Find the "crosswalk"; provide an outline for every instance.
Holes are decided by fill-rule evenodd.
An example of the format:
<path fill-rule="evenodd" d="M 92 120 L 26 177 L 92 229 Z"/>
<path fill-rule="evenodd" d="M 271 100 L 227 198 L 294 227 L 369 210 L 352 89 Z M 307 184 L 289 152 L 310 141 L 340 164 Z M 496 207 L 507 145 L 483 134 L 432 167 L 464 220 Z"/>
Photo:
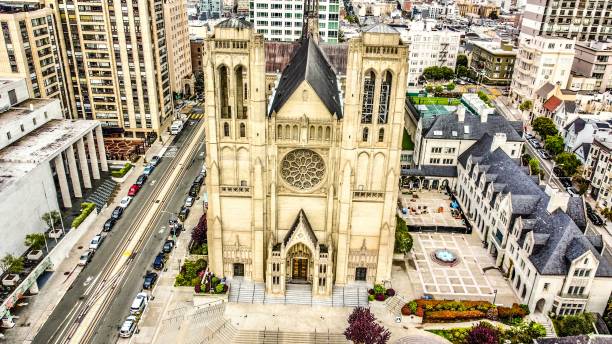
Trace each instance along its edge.
<path fill-rule="evenodd" d="M 204 118 L 205 115 L 202 113 L 194 113 L 189 116 L 189 118 L 193 120 L 198 120 Z"/>

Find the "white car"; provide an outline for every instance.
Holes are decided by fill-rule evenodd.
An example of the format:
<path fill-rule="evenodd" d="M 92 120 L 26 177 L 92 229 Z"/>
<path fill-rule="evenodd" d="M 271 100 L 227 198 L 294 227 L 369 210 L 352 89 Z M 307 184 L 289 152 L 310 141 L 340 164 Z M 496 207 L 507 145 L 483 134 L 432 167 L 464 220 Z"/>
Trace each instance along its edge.
<path fill-rule="evenodd" d="M 148 304 L 149 298 L 148 294 L 144 292 L 139 292 L 141 293 L 138 293 L 135 299 L 134 299 L 130 308 L 130 314 L 132 315 L 137 314 L 141 314 L 144 310 Z"/>
<path fill-rule="evenodd" d="M 119 206 L 123 208 L 127 208 L 130 203 L 131 203 L 132 197 L 128 196 L 127 196 L 123 198 L 122 198 L 120 202 L 119 201 Z"/>
<path fill-rule="evenodd" d="M 104 238 L 101 234 L 97 234 L 99 235 L 94 236 L 90 243 L 89 248 L 90 250 L 94 250 L 94 251 L 98 249 L 104 240 Z"/>
<path fill-rule="evenodd" d="M 89 250 L 88 250 L 81 255 L 79 260 L 78 265 L 83 266 L 87 265 L 91 260 L 93 257 L 94 252 Z"/>
<path fill-rule="evenodd" d="M 137 317 L 133 315 L 129 315 L 126 319 L 122 325 L 119 332 L 119 336 L 123 338 L 128 338 L 132 336 L 136 329 L 137 325 Z"/>
<path fill-rule="evenodd" d="M 194 197 L 190 196 L 188 196 L 185 201 L 185 207 L 189 207 L 193 206 L 194 201 Z"/>

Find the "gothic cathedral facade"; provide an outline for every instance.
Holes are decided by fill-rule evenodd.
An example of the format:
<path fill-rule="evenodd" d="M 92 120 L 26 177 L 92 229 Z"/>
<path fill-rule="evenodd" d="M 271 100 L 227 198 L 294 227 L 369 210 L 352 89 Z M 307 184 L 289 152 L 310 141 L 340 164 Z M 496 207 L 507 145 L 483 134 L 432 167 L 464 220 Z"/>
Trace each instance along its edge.
<path fill-rule="evenodd" d="M 206 40 L 204 56 L 207 168 L 206 184 L 208 196 L 208 244 L 210 269 L 217 275 L 266 283 L 267 293 L 284 294 L 287 283 L 310 283 L 314 296 L 329 296 L 334 285 L 345 285 L 361 281 L 371 284 L 390 279 L 393 254 L 407 68 L 408 47 L 401 43 L 399 33 L 384 24 L 376 25 L 349 42 L 346 75 L 339 78 L 314 39 L 305 38 L 283 72 L 278 77 L 271 97 L 266 98 L 266 73 L 263 35 L 255 33 L 248 21 L 232 18 L 217 24 L 213 35 Z"/>

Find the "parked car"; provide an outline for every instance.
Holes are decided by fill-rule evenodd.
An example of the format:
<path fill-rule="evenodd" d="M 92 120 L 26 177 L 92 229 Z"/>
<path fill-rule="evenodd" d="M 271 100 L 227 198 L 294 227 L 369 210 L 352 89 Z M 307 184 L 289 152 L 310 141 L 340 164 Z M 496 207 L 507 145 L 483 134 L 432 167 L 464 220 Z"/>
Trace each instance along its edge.
<path fill-rule="evenodd" d="M 549 160 L 552 158 L 550 154 L 543 149 L 539 149 L 538 152 L 540 156 L 544 159 Z"/>
<path fill-rule="evenodd" d="M 159 156 L 153 156 L 150 161 L 150 164 L 154 166 L 155 168 L 158 165 L 161 160 L 161 157 Z"/>
<path fill-rule="evenodd" d="M 197 197 L 198 194 L 200 190 L 200 185 L 196 184 L 193 184 L 190 189 L 188 194 L 193 197 Z"/>
<path fill-rule="evenodd" d="M 124 210 L 124 208 L 120 206 L 117 206 L 113 211 L 111 217 L 115 219 L 116 220 L 120 219 L 123 214 Z"/>
<path fill-rule="evenodd" d="M 105 232 L 110 232 L 116 223 L 116 219 L 112 217 L 108 219 L 107 220 L 104 224 L 102 230 Z"/>
<path fill-rule="evenodd" d="M 130 188 L 128 192 L 128 196 L 132 197 L 136 195 L 140 189 L 140 186 L 137 184 L 133 184 Z"/>
<path fill-rule="evenodd" d="M 155 259 L 153 263 L 153 268 L 157 270 L 159 270 L 163 269 L 165 264 L 166 258 L 165 253 L 161 252 L 155 257 Z"/>
<path fill-rule="evenodd" d="M 192 207 L 195 200 L 195 198 L 191 196 L 188 196 L 185 201 L 184 207 Z"/>
<path fill-rule="evenodd" d="M 524 133 L 525 140 L 526 139 L 532 139 L 534 136 L 532 134 L 528 133 Z"/>
<path fill-rule="evenodd" d="M 179 220 L 184 222 L 188 216 L 190 212 L 190 208 L 188 207 L 183 206 L 180 210 L 178 216 Z"/>
<path fill-rule="evenodd" d="M 138 293 L 135 299 L 134 299 L 130 308 L 130 314 L 134 315 L 135 314 L 141 314 L 147 306 L 149 298 L 148 294 L 145 292 L 141 292 L 139 293 Z"/>
<path fill-rule="evenodd" d="M 128 338 L 132 336 L 136 330 L 137 326 L 137 317 L 133 315 L 129 315 L 123 323 L 121 327 L 119 332 L 119 336 L 123 338 Z"/>
<path fill-rule="evenodd" d="M 91 250 L 97 250 L 101 245 L 104 240 L 105 237 L 100 234 L 96 234 L 98 235 L 94 236 L 90 243 L 89 248 Z"/>
<path fill-rule="evenodd" d="M 152 173 L 155 167 L 154 165 L 148 164 L 144 167 L 143 174 L 147 175 L 148 176 Z"/>
<path fill-rule="evenodd" d="M 542 146 L 539 141 L 536 140 L 536 139 L 533 139 L 529 140 L 529 142 L 532 146 L 533 147 L 536 149 L 541 149 L 542 147 Z"/>
<path fill-rule="evenodd" d="M 580 196 L 577 190 L 573 187 L 567 187 L 566 190 L 570 195 L 572 197 L 576 197 Z"/>
<path fill-rule="evenodd" d="M 174 240 L 170 239 L 169 239 L 167 240 L 166 240 L 163 246 L 162 251 L 162 252 L 166 253 L 170 253 L 173 249 L 175 244 Z"/>
<path fill-rule="evenodd" d="M 195 179 L 193 183 L 193 184 L 197 184 L 201 186 L 203 184 L 204 180 L 204 176 L 202 174 L 198 174 L 198 175 Z"/>
<path fill-rule="evenodd" d="M 131 202 L 132 198 L 133 197 L 127 196 L 125 197 L 123 197 L 119 203 L 119 206 L 123 208 L 127 208 Z"/>
<path fill-rule="evenodd" d="M 178 220 L 174 220 L 176 221 L 170 221 L 169 225 L 170 231 L 170 235 L 172 235 L 178 237 L 182 231 L 184 227 L 183 226 Z"/>
<path fill-rule="evenodd" d="M 154 285 L 156 282 L 158 278 L 158 274 L 155 272 L 148 271 L 145 276 L 144 279 L 143 285 L 143 289 L 151 289 Z"/>
<path fill-rule="evenodd" d="M 559 180 L 562 185 L 566 188 L 572 187 L 573 186 L 570 178 L 566 177 L 560 177 Z"/>
<path fill-rule="evenodd" d="M 562 169 L 557 166 L 556 165 L 553 169 L 553 173 L 558 177 L 565 177 L 565 175 Z"/>
<path fill-rule="evenodd" d="M 139 187 L 143 187 L 146 182 L 146 181 L 148 178 L 149 177 L 145 174 L 141 174 L 137 179 L 135 183 L 135 185 L 138 185 Z"/>
<path fill-rule="evenodd" d="M 92 260 L 94 253 L 93 251 L 88 250 L 81 255 L 79 260 L 78 265 L 83 266 L 87 265 Z"/>

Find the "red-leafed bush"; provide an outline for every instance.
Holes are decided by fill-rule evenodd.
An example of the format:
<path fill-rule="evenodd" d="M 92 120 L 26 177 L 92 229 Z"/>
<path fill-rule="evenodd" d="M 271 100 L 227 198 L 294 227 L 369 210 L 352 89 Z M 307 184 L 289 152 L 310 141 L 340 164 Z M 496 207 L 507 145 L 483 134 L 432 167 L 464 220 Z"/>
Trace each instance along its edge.
<path fill-rule="evenodd" d="M 401 311 L 402 315 L 407 316 L 411 315 L 413 313 L 408 305 L 409 304 L 405 304 L 401 309 Z"/>
<path fill-rule="evenodd" d="M 516 303 L 515 303 L 510 307 L 505 307 L 501 306 L 497 307 L 498 311 L 498 315 L 500 319 L 509 319 L 518 317 L 522 318 L 526 316 L 526 313 L 523 307 Z"/>
<path fill-rule="evenodd" d="M 369 309 L 361 307 L 356 307 L 353 312 L 349 317 L 348 321 L 349 325 L 344 333 L 346 339 L 355 343 L 379 344 L 383 344 L 387 343 L 390 337 L 390 332 L 385 328 L 376 322 L 375 318 L 372 314 Z"/>
<path fill-rule="evenodd" d="M 440 322 L 463 321 L 476 320 L 484 318 L 487 315 L 481 311 L 475 310 L 471 310 L 467 311 L 432 311 L 426 312 L 425 317 L 426 322 Z"/>
<path fill-rule="evenodd" d="M 395 296 L 396 293 L 394 289 L 390 288 L 386 290 L 386 294 L 388 297 L 392 297 Z"/>
<path fill-rule="evenodd" d="M 414 314 L 419 317 L 423 317 L 424 315 L 424 311 L 422 307 L 417 307 L 416 313 Z"/>
<path fill-rule="evenodd" d="M 386 298 L 384 294 L 376 294 L 375 299 L 378 301 L 385 301 L 385 297 Z"/>
<path fill-rule="evenodd" d="M 468 334 L 467 341 L 468 344 L 498 344 L 498 330 L 488 324 L 482 322 L 472 328 Z"/>

